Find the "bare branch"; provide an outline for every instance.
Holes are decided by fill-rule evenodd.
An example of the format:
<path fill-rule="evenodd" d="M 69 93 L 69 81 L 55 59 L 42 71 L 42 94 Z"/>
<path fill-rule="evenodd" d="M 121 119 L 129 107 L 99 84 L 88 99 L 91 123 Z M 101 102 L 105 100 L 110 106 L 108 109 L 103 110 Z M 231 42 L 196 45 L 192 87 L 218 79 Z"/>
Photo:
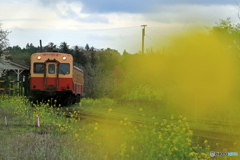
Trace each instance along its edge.
<path fill-rule="evenodd" d="M 240 6 L 236 0 L 235 1 L 238 7 L 235 8 L 238 10 L 238 17 L 240 20 L 240 15 L 239 14 L 240 10 Z"/>
<path fill-rule="evenodd" d="M 0 25 L 0 51 L 4 49 L 9 45 L 8 41 L 9 41 L 7 38 L 7 37 L 10 32 L 6 30 L 4 31 L 1 27 L 1 22 Z"/>

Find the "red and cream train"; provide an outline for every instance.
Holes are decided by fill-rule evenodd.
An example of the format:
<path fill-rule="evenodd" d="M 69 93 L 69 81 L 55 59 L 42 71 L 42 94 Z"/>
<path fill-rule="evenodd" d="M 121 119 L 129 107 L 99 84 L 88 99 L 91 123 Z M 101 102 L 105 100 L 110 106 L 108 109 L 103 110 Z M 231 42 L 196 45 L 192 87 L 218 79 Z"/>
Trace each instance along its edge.
<path fill-rule="evenodd" d="M 32 54 L 31 59 L 31 68 L 30 72 L 31 74 L 30 85 L 30 89 L 33 95 L 34 99 L 40 101 L 44 100 L 45 101 L 51 98 L 56 99 L 58 103 L 60 103 L 63 105 L 68 105 L 73 104 L 76 102 L 80 102 L 80 98 L 83 93 L 84 73 L 82 70 L 74 66 L 73 65 L 73 59 L 72 55 L 63 53 L 49 52 L 44 52 L 42 53 L 36 53 Z"/>

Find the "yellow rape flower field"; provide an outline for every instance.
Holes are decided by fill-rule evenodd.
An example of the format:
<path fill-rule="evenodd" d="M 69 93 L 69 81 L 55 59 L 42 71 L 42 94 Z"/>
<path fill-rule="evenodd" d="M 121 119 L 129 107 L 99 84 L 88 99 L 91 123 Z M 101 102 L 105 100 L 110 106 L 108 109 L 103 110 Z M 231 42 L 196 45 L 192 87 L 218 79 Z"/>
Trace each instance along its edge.
<path fill-rule="evenodd" d="M 0 103 L 1 114 L 0 147 L 0 157 L 4 159 L 90 159 L 102 159 L 106 160 L 117 159 L 125 159 L 136 160 L 147 159 L 151 160 L 155 159 L 159 160 L 164 159 L 175 160 L 192 159 L 210 159 L 210 155 L 211 147 L 208 140 L 197 143 L 193 142 L 193 133 L 190 129 L 186 118 L 179 115 L 179 120 L 173 123 L 166 120 L 160 121 L 155 117 L 148 117 L 152 123 L 134 124 L 126 117 L 117 124 L 97 122 L 86 119 L 81 120 L 77 118 L 78 111 L 74 110 L 67 119 L 63 109 L 55 107 L 56 101 L 50 100 L 46 103 L 33 104 L 24 97 L 18 96 L 10 97 L 6 96 L 1 98 Z M 136 112 L 140 112 L 144 114 L 145 109 L 141 108 L 136 108 Z M 237 151 L 238 146 L 235 142 L 231 151 Z M 113 108 L 109 108 L 106 112 L 106 116 L 112 113 Z M 39 115 L 40 127 L 37 126 L 37 114 Z M 7 116 L 8 125 L 5 124 L 4 116 Z M 171 119 L 175 119 L 172 115 Z"/>

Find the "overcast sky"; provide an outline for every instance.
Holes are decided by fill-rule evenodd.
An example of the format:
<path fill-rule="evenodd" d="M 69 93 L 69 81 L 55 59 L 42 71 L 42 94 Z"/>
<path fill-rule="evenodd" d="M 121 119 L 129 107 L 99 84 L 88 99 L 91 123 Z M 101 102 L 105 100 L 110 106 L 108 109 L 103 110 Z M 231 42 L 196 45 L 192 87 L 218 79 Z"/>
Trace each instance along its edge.
<path fill-rule="evenodd" d="M 17 45 L 24 48 L 28 42 L 38 47 L 40 38 L 45 46 L 51 41 L 59 46 L 61 42 L 66 41 L 71 47 L 75 45 L 85 46 L 88 42 L 89 46 L 93 46 L 98 49 L 105 48 L 110 48 L 118 50 L 122 54 L 124 49 L 131 53 L 135 53 L 141 50 L 142 33 L 142 29 L 141 25 L 146 24 L 145 48 L 150 48 L 156 45 L 163 45 L 165 40 L 169 35 L 174 34 L 193 25 L 208 26 L 212 26 L 221 19 L 225 19 L 230 16 L 233 23 L 239 23 L 236 1 L 240 4 L 240 0 L 150 0 L 6 0 L 0 0 L 0 20 L 3 29 L 13 31 L 9 34 L 10 46 Z"/>

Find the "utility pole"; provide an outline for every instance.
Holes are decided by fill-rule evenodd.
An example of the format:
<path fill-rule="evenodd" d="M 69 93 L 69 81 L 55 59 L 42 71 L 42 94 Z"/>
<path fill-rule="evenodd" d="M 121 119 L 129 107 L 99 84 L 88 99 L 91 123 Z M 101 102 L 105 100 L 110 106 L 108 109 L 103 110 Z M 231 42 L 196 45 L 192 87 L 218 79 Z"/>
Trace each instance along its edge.
<path fill-rule="evenodd" d="M 42 53 L 42 41 L 40 39 L 40 53 Z"/>
<path fill-rule="evenodd" d="M 142 28 L 143 26 L 142 33 L 142 54 L 144 54 L 144 41 L 145 31 L 145 27 L 148 25 L 141 25 Z"/>

